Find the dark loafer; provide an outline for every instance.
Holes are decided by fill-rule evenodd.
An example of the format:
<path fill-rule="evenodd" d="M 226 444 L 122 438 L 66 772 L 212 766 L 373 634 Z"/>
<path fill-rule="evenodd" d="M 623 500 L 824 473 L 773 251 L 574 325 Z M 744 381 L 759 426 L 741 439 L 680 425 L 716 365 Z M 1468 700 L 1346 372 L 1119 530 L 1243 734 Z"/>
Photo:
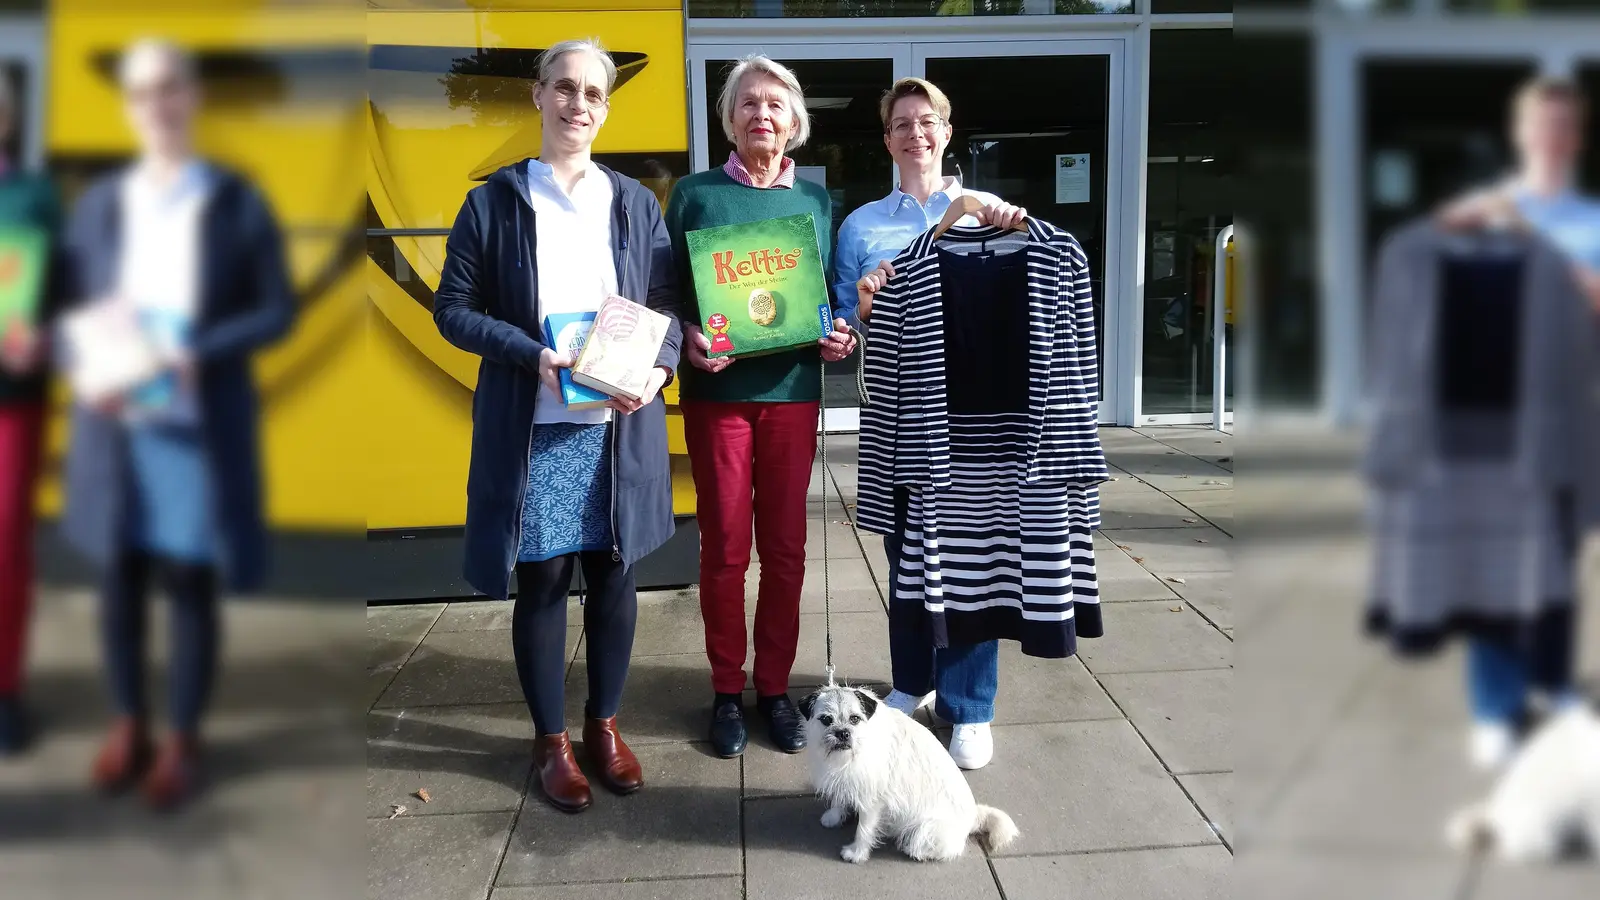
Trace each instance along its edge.
<path fill-rule="evenodd" d="M 804 730 L 804 721 L 798 710 L 785 694 L 770 698 L 763 698 L 760 702 L 762 710 L 769 720 L 769 733 L 775 747 L 785 753 L 794 754 L 803 751 L 806 745 Z"/>
<path fill-rule="evenodd" d="M 742 706 L 736 702 L 726 701 L 717 706 L 714 711 L 710 732 L 710 736 L 714 751 L 721 758 L 734 758 L 742 755 L 747 745 L 747 733 Z"/>

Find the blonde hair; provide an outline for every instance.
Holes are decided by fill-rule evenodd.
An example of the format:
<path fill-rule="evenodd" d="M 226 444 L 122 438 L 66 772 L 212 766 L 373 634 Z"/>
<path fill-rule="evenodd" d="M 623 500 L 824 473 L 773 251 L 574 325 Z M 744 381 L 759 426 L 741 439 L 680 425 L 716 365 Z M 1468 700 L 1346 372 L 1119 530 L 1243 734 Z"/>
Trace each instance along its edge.
<path fill-rule="evenodd" d="M 117 69 L 118 85 L 126 89 L 131 72 L 136 62 L 147 56 L 154 56 L 167 62 L 175 68 L 179 77 L 185 85 L 194 86 L 198 83 L 197 67 L 193 55 L 168 39 L 150 37 L 137 40 L 128 46 L 119 59 Z"/>
<path fill-rule="evenodd" d="M 883 94 L 880 103 L 880 117 L 885 128 L 889 128 L 889 120 L 895 105 L 898 101 L 907 97 L 920 96 L 926 99 L 940 118 L 948 122 L 951 115 L 951 105 L 946 95 L 936 86 L 925 79 L 914 77 L 906 77 L 898 80 Z"/>
<path fill-rule="evenodd" d="M 1511 106 L 1512 117 L 1520 117 L 1535 105 L 1542 103 L 1559 103 L 1569 105 L 1577 112 L 1580 122 L 1587 120 L 1588 102 L 1583 90 L 1575 83 L 1567 79 L 1548 76 L 1537 76 L 1524 83 L 1514 94 Z"/>
<path fill-rule="evenodd" d="M 811 125 L 803 91 L 793 71 L 761 54 L 750 54 L 739 60 L 727 77 L 718 99 L 718 108 L 726 138 L 737 145 L 733 122 L 734 105 L 743 79 L 753 73 L 764 75 L 779 81 L 791 96 L 791 107 L 794 118 L 794 130 L 784 150 L 786 152 L 803 146 L 809 138 Z"/>
<path fill-rule="evenodd" d="M 576 52 L 585 52 L 599 60 L 606 74 L 606 91 L 609 96 L 616 83 L 617 67 L 609 52 L 605 50 L 597 37 L 561 41 L 548 48 L 538 57 L 536 80 L 542 84 L 547 84 L 552 70 L 557 61 L 565 55 Z"/>

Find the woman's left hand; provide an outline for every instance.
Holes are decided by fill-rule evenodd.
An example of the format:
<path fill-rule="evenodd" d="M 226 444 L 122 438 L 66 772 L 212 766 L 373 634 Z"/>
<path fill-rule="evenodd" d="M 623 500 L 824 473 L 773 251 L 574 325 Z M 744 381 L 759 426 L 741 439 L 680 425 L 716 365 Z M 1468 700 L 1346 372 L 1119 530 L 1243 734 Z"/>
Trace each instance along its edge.
<path fill-rule="evenodd" d="M 855 350 L 857 343 L 855 336 L 844 319 L 836 318 L 833 325 L 833 332 L 820 340 L 822 358 L 828 362 L 838 362 L 846 358 Z"/>
<path fill-rule="evenodd" d="M 981 222 L 1005 230 L 1009 230 L 1020 226 L 1027 217 L 1026 209 L 1014 206 L 1003 201 L 982 208 L 974 216 Z"/>
<path fill-rule="evenodd" d="M 666 381 L 670 371 L 662 367 L 655 367 L 646 383 L 644 392 L 640 399 L 636 401 L 625 398 L 613 398 L 607 401 L 607 407 L 625 415 L 629 415 L 649 405 L 655 398 Z"/>

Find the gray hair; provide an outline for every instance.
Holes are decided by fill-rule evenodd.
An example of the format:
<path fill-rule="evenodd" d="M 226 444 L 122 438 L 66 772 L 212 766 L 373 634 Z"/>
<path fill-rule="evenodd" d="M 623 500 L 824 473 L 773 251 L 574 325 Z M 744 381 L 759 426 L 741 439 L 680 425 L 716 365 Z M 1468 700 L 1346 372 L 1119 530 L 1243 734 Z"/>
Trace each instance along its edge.
<path fill-rule="evenodd" d="M 559 42 L 546 49 L 538 58 L 536 80 L 542 84 L 548 83 L 553 67 L 560 58 L 573 52 L 586 52 L 601 62 L 606 75 L 606 91 L 608 95 L 614 88 L 617 76 L 617 67 L 611 56 L 603 47 L 598 38 L 585 38 L 568 40 Z"/>
<path fill-rule="evenodd" d="M 784 149 L 786 152 L 803 146 L 809 138 L 811 125 L 803 91 L 793 71 L 762 54 L 751 54 L 741 58 L 728 75 L 718 100 L 718 108 L 725 134 L 729 141 L 737 145 L 733 122 L 734 107 L 742 80 L 752 74 L 764 75 L 779 81 L 791 95 L 791 106 L 795 120 L 793 133 Z"/>
<path fill-rule="evenodd" d="M 180 79 L 187 85 L 194 85 L 198 83 L 197 68 L 194 58 L 190 53 L 171 41 L 160 38 L 142 38 L 129 45 L 119 59 L 117 68 L 118 84 L 125 88 L 135 63 L 149 55 L 163 60 L 175 68 Z"/>

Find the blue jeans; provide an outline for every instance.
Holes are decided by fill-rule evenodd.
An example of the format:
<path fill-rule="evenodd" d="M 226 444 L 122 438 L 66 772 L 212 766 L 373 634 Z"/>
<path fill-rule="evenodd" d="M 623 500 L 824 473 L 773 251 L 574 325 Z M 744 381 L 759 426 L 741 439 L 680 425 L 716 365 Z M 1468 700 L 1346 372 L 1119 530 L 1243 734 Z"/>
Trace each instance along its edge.
<path fill-rule="evenodd" d="M 1480 722 L 1518 723 L 1525 716 L 1528 693 L 1534 689 L 1546 692 L 1554 704 L 1563 705 L 1580 699 L 1573 685 L 1573 667 L 1575 624 L 1572 612 L 1564 612 L 1542 621 L 1521 641 L 1473 636 L 1467 642 L 1467 674 L 1469 701 L 1473 717 Z"/>
<path fill-rule="evenodd" d="M 890 646 L 893 688 L 907 694 L 919 697 L 936 690 L 935 713 L 953 724 L 990 723 L 994 717 L 994 702 L 998 687 L 998 640 L 935 649 L 928 626 L 927 615 L 919 600 L 899 598 L 896 587 L 902 536 L 898 534 L 885 537 L 884 544 L 891 568 L 889 596 Z"/>

